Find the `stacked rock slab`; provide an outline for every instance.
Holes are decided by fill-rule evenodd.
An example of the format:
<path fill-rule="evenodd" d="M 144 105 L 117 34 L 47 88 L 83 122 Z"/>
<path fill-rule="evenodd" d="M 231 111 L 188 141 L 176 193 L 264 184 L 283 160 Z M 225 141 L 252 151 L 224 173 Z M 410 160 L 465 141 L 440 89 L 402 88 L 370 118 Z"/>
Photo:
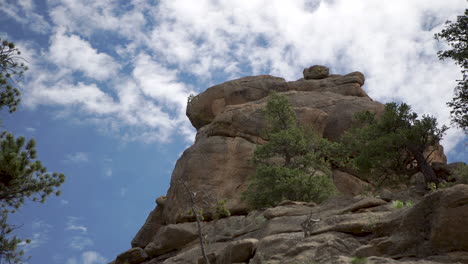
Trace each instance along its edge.
<path fill-rule="evenodd" d="M 321 66 L 314 66 L 304 70 L 304 78 L 289 83 L 282 78 L 266 75 L 246 77 L 226 82 L 209 88 L 204 92 L 192 98 L 187 107 L 187 115 L 197 131 L 195 143 L 184 152 L 177 162 L 171 177 L 170 187 L 166 196 L 158 199 L 158 206 L 151 212 L 142 228 L 132 241 L 132 247 L 149 248 L 159 253 L 165 252 L 164 247 L 155 243 L 166 229 L 171 225 L 193 221 L 193 217 L 190 213 L 191 204 L 185 185 L 196 194 L 195 203 L 203 209 L 205 219 L 209 220 L 217 203 L 222 200 L 226 201 L 225 207 L 234 215 L 244 215 L 248 213 L 248 207 L 241 199 L 241 193 L 246 189 L 248 177 L 254 173 L 254 168 L 250 160 L 257 145 L 265 142 L 261 135 L 267 124 L 262 111 L 267 103 L 269 94 L 274 91 L 287 97 L 302 124 L 313 128 L 319 135 L 335 141 L 352 125 L 354 113 L 367 110 L 378 114 L 384 111 L 384 105 L 371 99 L 362 88 L 365 81 L 364 75 L 358 71 L 345 75 L 330 75 L 328 68 Z M 334 171 L 337 188 L 346 194 L 347 189 L 354 196 L 367 185 L 354 176 Z M 437 161 L 445 163 L 443 152 L 440 148 Z"/>

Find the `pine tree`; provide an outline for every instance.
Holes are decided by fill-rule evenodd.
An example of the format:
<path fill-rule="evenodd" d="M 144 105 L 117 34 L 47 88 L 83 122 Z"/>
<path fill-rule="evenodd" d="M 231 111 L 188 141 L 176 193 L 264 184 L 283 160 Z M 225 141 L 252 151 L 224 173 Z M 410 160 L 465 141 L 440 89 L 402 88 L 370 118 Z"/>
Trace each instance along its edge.
<path fill-rule="evenodd" d="M 468 9 L 465 9 L 464 15 L 458 16 L 456 22 L 447 21 L 446 23 L 447 27 L 435 35 L 436 40 L 445 39 L 451 48 L 451 49 L 443 51 L 439 51 L 438 54 L 439 59 L 443 60 L 449 58 L 453 59 L 457 65 L 461 66 L 462 78 L 458 83 L 454 90 L 454 97 L 451 102 L 448 102 L 447 105 L 452 108 L 451 112 L 452 122 L 464 130 L 464 132 L 468 134 Z"/>
<path fill-rule="evenodd" d="M 268 127 L 264 136 L 268 141 L 265 145 L 258 146 L 254 153 L 253 161 L 256 166 L 256 173 L 249 180 L 249 186 L 243 197 L 253 208 L 260 208 L 273 206 L 285 199 L 292 200 L 321 202 L 337 191 L 330 177 L 331 173 L 330 166 L 326 161 L 321 150 L 321 145 L 325 144 L 323 140 L 312 132 L 305 129 L 299 125 L 294 111 L 287 98 L 273 92 L 268 101 L 264 113 L 267 119 Z"/>
<path fill-rule="evenodd" d="M 438 128 L 436 119 L 425 115 L 419 120 L 417 113 L 412 112 L 410 106 L 404 103 L 399 104 L 393 103 L 388 103 L 382 116 L 377 118 L 375 114 L 368 112 L 359 113 L 356 117 L 359 122 L 360 126 L 356 127 L 345 134 L 342 139 L 347 153 L 353 157 L 353 163 L 362 176 L 367 175 L 371 181 L 375 182 L 379 186 L 403 183 L 409 179 L 408 175 L 412 175 L 417 172 L 422 172 L 425 178 L 426 184 L 437 182 L 436 176 L 432 168 L 428 159 L 429 155 L 425 155 L 429 148 L 439 143 L 447 129 L 446 125 Z"/>
<path fill-rule="evenodd" d="M 14 213 L 22 206 L 26 198 L 32 201 L 45 202 L 47 196 L 52 194 L 59 195 L 60 191 L 58 189 L 65 179 L 64 175 L 60 173 L 47 173 L 47 170 L 38 159 L 36 161 L 36 152 L 35 141 L 32 139 L 28 141 L 23 137 L 15 138 L 13 134 L 3 130 L 0 134 L 0 264 L 4 261 L 11 263 L 21 263 L 24 251 L 17 249 L 22 240 L 11 234 L 18 227 L 8 224 L 8 217 L 10 213 Z M 5 106 L 8 107 L 10 114 L 15 111 L 20 101 L 20 94 L 19 89 L 14 86 L 28 68 L 24 65 L 23 60 L 20 56 L 21 52 L 15 47 L 14 43 L 5 40 L 1 42 L 0 53 L 0 109 Z M 29 239 L 24 242 L 28 243 Z"/>

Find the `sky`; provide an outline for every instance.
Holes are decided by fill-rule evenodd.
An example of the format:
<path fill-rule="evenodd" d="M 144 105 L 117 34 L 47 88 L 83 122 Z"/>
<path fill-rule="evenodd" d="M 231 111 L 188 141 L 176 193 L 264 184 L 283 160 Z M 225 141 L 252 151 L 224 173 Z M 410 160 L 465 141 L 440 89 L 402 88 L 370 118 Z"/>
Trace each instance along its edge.
<path fill-rule="evenodd" d="M 455 20 L 468 6 L 466 0 L 402 0 L 386 1 L 364 0 L 239 0 L 233 1 L 211 0 L 133 0 L 0 0 L 0 38 L 15 42 L 30 67 L 21 83 L 22 101 L 18 111 L 12 114 L 1 112 L 2 128 L 37 142 L 38 157 L 51 172 L 63 172 L 67 178 L 60 197 L 50 197 L 45 204 L 27 203 L 10 219 L 20 227 L 16 234 L 32 240 L 31 244 L 22 246 L 31 257 L 29 264 L 98 264 L 110 262 L 120 253 L 130 248 L 130 242 L 154 207 L 156 198 L 166 193 L 176 160 L 194 140 L 195 131 L 185 115 L 187 96 L 201 92 L 213 85 L 248 75 L 271 74 L 291 81 L 301 78 L 303 69 L 316 64 L 328 66 L 332 73 L 344 74 L 355 71 L 362 71 L 366 77 L 365 91 L 375 100 L 385 103 L 393 101 L 408 103 L 417 113 L 435 116 L 441 124 L 450 125 L 447 102 L 451 100 L 456 82 L 461 76 L 460 70 L 451 60 L 441 61 L 436 56 L 438 50 L 447 48 L 446 43 L 435 41 L 434 34 L 443 30 L 445 20 Z M 467 161 L 466 138 L 460 129 L 450 128 L 442 143 L 450 162 Z"/>

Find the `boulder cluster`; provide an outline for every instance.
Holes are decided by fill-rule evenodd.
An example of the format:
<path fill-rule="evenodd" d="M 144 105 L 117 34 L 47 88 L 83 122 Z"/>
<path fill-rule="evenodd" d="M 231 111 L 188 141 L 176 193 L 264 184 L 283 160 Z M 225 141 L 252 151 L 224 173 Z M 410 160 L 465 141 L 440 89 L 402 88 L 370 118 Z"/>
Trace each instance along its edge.
<path fill-rule="evenodd" d="M 330 74 L 327 66 L 316 66 L 304 69 L 304 78 L 288 82 L 282 78 L 266 75 L 245 77 L 210 87 L 204 92 L 189 99 L 186 113 L 197 132 L 195 143 L 185 151 L 176 163 L 167 195 L 156 199 L 157 205 L 131 243 L 132 248 L 117 257 L 113 264 L 204 263 L 198 241 L 199 234 L 192 210 L 193 200 L 197 207 L 203 209 L 203 235 L 208 243 L 206 247 L 210 263 L 348 263 L 363 258 L 371 263 L 446 263 L 468 263 L 468 185 L 458 185 L 423 196 L 409 190 L 403 190 L 399 193 L 382 193 L 381 197 L 362 196 L 369 184 L 348 172 L 333 170 L 333 181 L 342 195 L 319 205 L 287 201 L 273 208 L 252 211 L 241 198 L 241 193 L 247 188 L 248 178 L 255 170 L 251 161 L 256 145 L 266 142 L 262 136 L 267 124 L 263 111 L 270 93 L 275 91 L 286 96 L 293 107 L 300 123 L 313 129 L 324 138 L 336 140 L 352 126 L 354 114 L 366 110 L 379 114 L 383 112 L 384 105 L 371 99 L 362 88 L 365 81 L 363 73 L 355 72 L 344 75 Z M 434 146 L 429 158 L 435 164 L 446 164 L 446 159 L 441 146 Z M 232 216 L 220 219 L 215 218 L 216 207 L 221 200 Z M 399 199 L 409 202 L 415 206 L 401 209 L 391 205 Z"/>

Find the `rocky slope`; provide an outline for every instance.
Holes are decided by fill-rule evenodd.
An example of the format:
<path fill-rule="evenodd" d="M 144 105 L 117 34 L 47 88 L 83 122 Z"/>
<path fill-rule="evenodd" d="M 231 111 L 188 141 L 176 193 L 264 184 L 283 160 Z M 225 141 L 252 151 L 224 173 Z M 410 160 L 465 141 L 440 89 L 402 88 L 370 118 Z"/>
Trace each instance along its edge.
<path fill-rule="evenodd" d="M 292 263 L 379 263 L 383 264 L 404 263 L 468 263 L 468 185 L 459 184 L 453 187 L 432 192 L 423 197 L 409 191 L 398 193 L 384 193 L 379 197 L 362 196 L 343 196 L 333 198 L 319 206 L 295 202 L 284 202 L 278 206 L 261 211 L 253 211 L 246 215 L 233 216 L 203 223 L 203 231 L 208 243 L 206 247 L 211 263 Z M 118 264 L 150 264 L 203 263 L 197 238 L 197 228 L 194 222 L 179 223 L 162 226 L 145 248 L 136 247 L 119 255 L 113 263 Z M 413 206 L 398 208 L 391 201 L 396 198 L 414 202 Z M 368 262 L 354 262 L 359 258 Z M 307 229 L 303 229 L 306 223 L 310 223 Z"/>
<path fill-rule="evenodd" d="M 357 196 L 365 190 L 367 184 L 355 176 L 338 170 L 332 171 L 335 185 L 345 196 L 330 201 L 320 206 L 316 206 L 293 203 L 262 211 L 249 212 L 249 208 L 239 197 L 247 185 L 247 178 L 255 171 L 250 161 L 257 144 L 263 144 L 262 132 L 266 125 L 262 110 L 271 91 L 280 92 L 288 98 L 302 124 L 311 127 L 322 136 L 332 140 L 339 138 L 352 124 L 354 113 L 367 110 L 380 114 L 385 106 L 371 99 L 363 90 L 364 80 L 363 73 L 355 72 L 345 75 L 330 75 L 327 67 L 314 66 L 304 70 L 304 78 L 290 83 L 281 78 L 267 75 L 246 77 L 214 86 L 191 99 L 187 108 L 187 115 L 197 131 L 196 142 L 182 154 L 175 167 L 167 195 L 156 200 L 157 206 L 149 215 L 144 225 L 132 241 L 132 248 L 118 257 L 115 263 L 197 263 L 201 252 L 196 243 L 197 234 L 193 217 L 190 213 L 191 203 L 186 187 L 192 192 L 196 192 L 195 203 L 203 209 L 205 220 L 204 233 L 210 242 L 209 251 L 215 263 L 251 262 L 256 263 L 310 263 L 350 263 L 352 257 L 369 255 L 392 257 L 386 260 L 374 257 L 377 263 L 398 263 L 391 260 L 412 257 L 420 258 L 429 256 L 426 251 L 437 248 L 434 254 L 438 255 L 453 251 L 454 247 L 444 249 L 429 243 L 424 254 L 419 254 L 419 248 L 399 256 L 395 252 L 404 234 L 396 236 L 397 226 L 404 222 L 410 210 L 393 210 L 389 205 L 389 200 Z M 225 207 L 235 216 L 212 221 L 214 209 L 219 201 L 226 201 Z M 300 225 L 311 214 L 321 220 L 313 223 L 313 236 L 305 238 Z M 464 193 L 466 197 L 456 202 L 455 210 L 467 209 L 468 192 L 466 186 L 453 188 L 455 193 Z M 415 222 L 442 221 L 430 211 L 424 211 L 410 220 Z M 441 146 L 436 146 L 436 151 L 431 152 L 431 161 L 445 165 L 446 159 Z M 430 227 L 418 236 L 425 241 L 432 236 Z M 423 210 L 442 210 L 439 205 L 427 205 Z M 465 246 L 455 247 L 458 251 L 467 251 L 468 242 L 464 240 Z M 467 225 L 467 218 L 456 223 Z M 451 255 L 442 257 L 449 260 L 456 258 Z M 422 198 L 410 196 L 415 202 Z M 438 209 L 429 206 L 439 206 Z"/>

